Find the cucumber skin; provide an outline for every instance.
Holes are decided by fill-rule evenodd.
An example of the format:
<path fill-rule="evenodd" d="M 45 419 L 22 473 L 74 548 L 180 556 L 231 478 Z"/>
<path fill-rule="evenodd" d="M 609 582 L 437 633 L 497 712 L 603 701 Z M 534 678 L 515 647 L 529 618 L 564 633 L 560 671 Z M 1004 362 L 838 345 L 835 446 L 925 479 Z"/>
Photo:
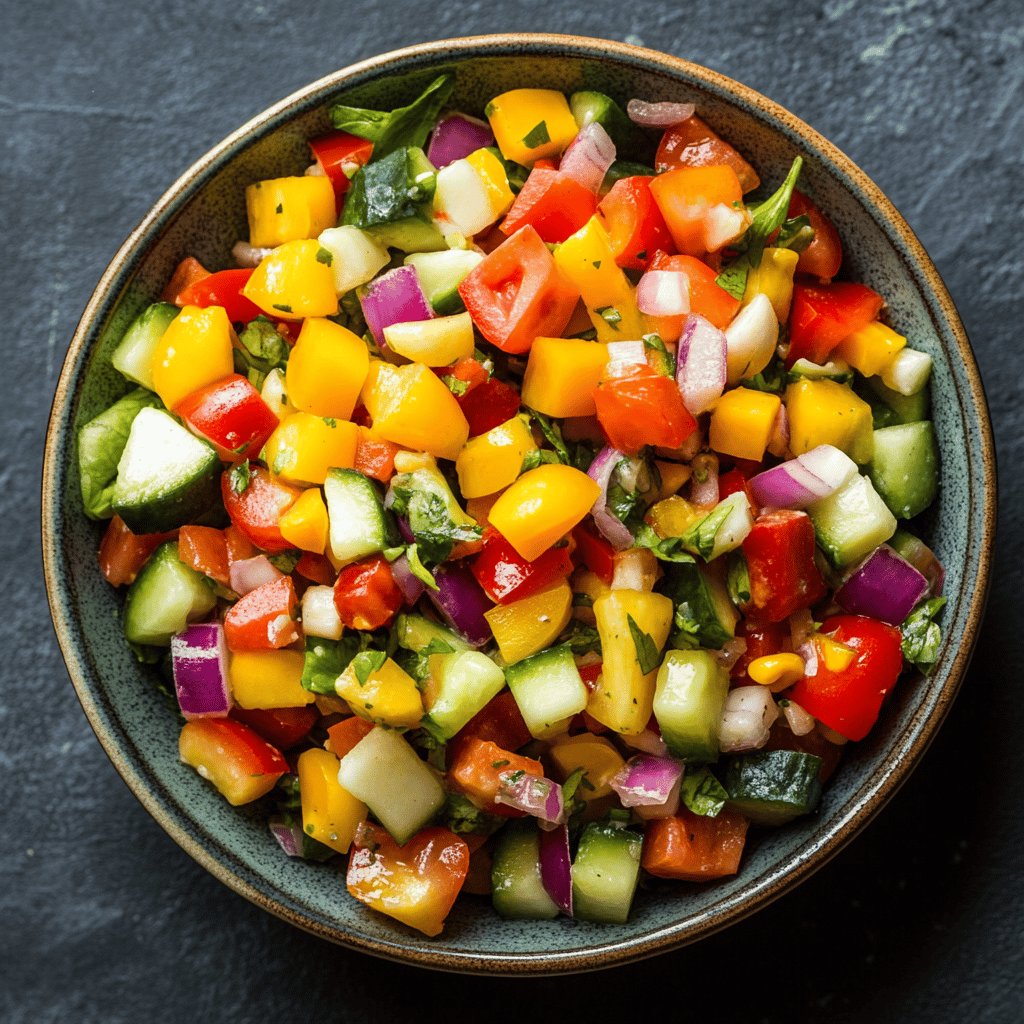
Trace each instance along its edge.
<path fill-rule="evenodd" d="M 592 822 L 584 830 L 572 868 L 574 915 L 575 919 L 603 923 L 625 923 L 628 918 L 639 875 L 643 838 L 635 832 L 609 824 Z"/>
<path fill-rule="evenodd" d="M 138 534 L 167 532 L 190 523 L 194 523 L 211 514 L 220 499 L 220 461 L 211 447 L 210 459 L 201 476 L 193 477 L 174 490 L 140 504 L 135 504 L 128 500 L 118 500 L 116 494 L 112 506 L 114 512 L 119 515 L 132 532 Z"/>
<path fill-rule="evenodd" d="M 833 567 L 840 570 L 854 564 L 892 536 L 896 528 L 896 521 L 886 504 L 873 488 L 870 478 L 856 474 L 834 494 L 810 506 L 807 510 L 814 525 L 817 544 L 825 554 Z M 852 531 L 847 527 L 852 521 L 862 525 L 865 518 L 870 519 L 871 530 Z"/>
<path fill-rule="evenodd" d="M 344 519 L 343 513 L 352 510 L 353 503 L 346 493 L 350 488 L 359 488 L 361 492 L 359 504 L 364 505 L 377 520 L 373 538 L 366 530 L 363 538 L 337 537 L 332 524 L 328 544 L 335 557 L 346 564 L 381 551 L 397 542 L 397 531 L 390 513 L 384 509 L 382 498 L 376 486 L 364 475 L 353 469 L 332 468 L 328 472 L 323 491 L 331 521 Z M 344 541 L 347 545 L 344 551 L 339 551 L 337 545 Z"/>
<path fill-rule="evenodd" d="M 111 363 L 125 378 L 153 391 L 153 375 L 149 365 L 155 347 L 167 328 L 180 312 L 180 308 L 171 303 L 157 302 L 144 309 L 128 328 L 111 357 Z"/>
<path fill-rule="evenodd" d="M 569 646 L 564 644 L 534 654 L 508 667 L 505 672 L 509 687 L 531 734 L 537 739 L 550 739 L 566 731 L 573 716 L 585 708 L 587 695 Z M 545 703 L 545 690 L 553 690 L 557 685 L 564 695 L 561 711 L 568 707 L 565 702 L 575 689 L 579 701 L 569 701 L 568 706 L 575 708 L 553 721 L 544 721 L 536 713 L 539 705 Z"/>
<path fill-rule="evenodd" d="M 735 758 L 729 763 L 723 778 L 723 784 L 730 796 L 728 807 L 742 814 L 756 824 L 775 826 L 784 824 L 815 809 L 821 796 L 822 787 L 819 775 L 821 758 L 804 752 L 785 750 L 757 751 Z"/>
<path fill-rule="evenodd" d="M 516 822 L 505 827 L 498 839 L 493 858 L 491 876 L 492 900 L 495 911 L 504 919 L 551 920 L 559 915 L 559 909 L 543 887 L 539 862 L 539 838 L 536 828 L 527 823 Z"/>
<path fill-rule="evenodd" d="M 719 758 L 718 726 L 728 693 L 729 685 L 728 674 L 717 663 L 714 656 L 707 651 L 694 650 L 690 651 L 667 651 L 659 670 L 654 701 L 654 713 L 664 740 L 672 754 L 689 762 L 714 762 Z M 681 685 L 687 688 L 688 707 L 683 708 L 670 704 L 665 706 L 666 691 L 673 687 L 677 690 Z M 699 663 L 682 683 L 672 683 L 673 670 L 683 672 L 688 665 L 695 662 Z M 696 677 L 702 667 L 707 674 L 701 680 Z"/>
<path fill-rule="evenodd" d="M 428 646 L 434 640 L 439 640 L 451 646 L 453 652 L 467 651 L 472 649 L 466 641 L 447 628 L 423 616 L 413 613 L 402 613 L 396 621 L 396 630 L 397 642 L 402 648 L 418 653 Z"/>
<path fill-rule="evenodd" d="M 928 419 L 916 422 L 887 427 L 874 432 L 875 448 L 873 459 L 868 468 L 868 474 L 878 494 L 898 519 L 910 519 L 926 509 L 936 497 L 938 490 L 938 452 L 933 424 Z"/>

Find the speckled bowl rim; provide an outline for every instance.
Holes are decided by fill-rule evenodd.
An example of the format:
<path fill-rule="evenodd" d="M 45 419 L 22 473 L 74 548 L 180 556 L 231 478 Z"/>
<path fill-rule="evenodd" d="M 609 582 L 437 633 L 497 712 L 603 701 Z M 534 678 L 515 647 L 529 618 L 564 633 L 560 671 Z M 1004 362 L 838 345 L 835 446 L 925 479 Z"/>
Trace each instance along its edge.
<path fill-rule="evenodd" d="M 996 521 L 996 476 L 994 443 L 982 381 L 967 337 L 949 293 L 927 253 L 901 215 L 869 177 L 840 150 L 790 112 L 754 90 L 702 66 L 672 56 L 617 41 L 564 35 L 523 33 L 466 37 L 414 45 L 365 60 L 313 82 L 255 117 L 199 159 L 167 191 L 125 241 L 102 276 L 75 331 L 57 386 L 46 437 L 42 481 L 42 534 L 45 577 L 55 631 L 69 673 L 90 724 L 118 772 L 149 813 L 188 854 L 222 882 L 257 905 L 312 934 L 377 956 L 437 969 L 470 973 L 536 975 L 591 970 L 616 965 L 661 953 L 712 934 L 764 907 L 819 869 L 858 833 L 903 784 L 942 724 L 966 671 L 986 605 Z M 897 249 L 902 248 L 911 278 L 933 298 L 958 347 L 968 382 L 968 393 L 956 392 L 966 423 L 969 412 L 977 424 L 984 491 L 982 522 L 969 524 L 979 535 L 979 559 L 974 576 L 965 573 L 965 586 L 973 584 L 962 636 L 939 689 L 914 715 L 883 770 L 866 782 L 845 804 L 846 812 L 812 835 L 785 868 L 700 914 L 628 939 L 569 951 L 478 955 L 434 946 L 417 937 L 388 941 L 357 935 L 310 918 L 299 909 L 269 896 L 236 874 L 233 855 L 221 847 L 214 852 L 178 824 L 168 811 L 169 795 L 156 781 L 144 777 L 125 745 L 107 728 L 100 706 L 105 697 L 93 689 L 83 654 L 75 647 L 72 611 L 61 598 L 58 523 L 60 495 L 56 486 L 63 435 L 60 422 L 65 404 L 75 399 L 70 386 L 80 362 L 86 357 L 95 326 L 111 310 L 142 259 L 195 191 L 242 148 L 342 89 L 386 72 L 478 57 L 528 54 L 610 60 L 687 79 L 728 100 L 740 99 L 757 114 L 788 129 L 832 171 L 844 173 L 860 190 L 862 204 Z M 978 485 L 969 474 L 969 488 Z"/>

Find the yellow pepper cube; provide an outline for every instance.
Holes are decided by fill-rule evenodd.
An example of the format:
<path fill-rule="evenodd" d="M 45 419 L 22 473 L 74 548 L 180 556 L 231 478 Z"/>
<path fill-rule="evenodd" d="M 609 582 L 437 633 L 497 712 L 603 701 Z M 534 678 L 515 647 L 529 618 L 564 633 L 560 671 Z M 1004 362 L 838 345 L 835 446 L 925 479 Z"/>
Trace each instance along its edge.
<path fill-rule="evenodd" d="M 537 558 L 583 519 L 593 506 L 600 494 L 600 487 L 584 473 L 572 467 L 559 464 L 546 464 L 529 471 L 518 478 L 501 496 L 490 511 L 489 521 L 509 542 L 523 558 L 531 561 Z"/>
<path fill-rule="evenodd" d="M 587 802 L 611 795 L 611 781 L 625 765 L 623 758 L 607 738 L 586 733 L 559 738 L 549 748 L 548 754 L 563 781 L 580 768 L 585 771 L 588 785 L 579 787 L 575 793 Z"/>
<path fill-rule="evenodd" d="M 597 413 L 593 395 L 609 359 L 607 344 L 576 339 L 560 339 L 540 337 L 534 341 L 530 351 L 522 388 L 522 403 L 544 414 L 561 418 L 593 416 Z"/>
<path fill-rule="evenodd" d="M 452 392 L 428 367 L 418 363 L 397 367 L 381 362 L 373 361 L 362 394 L 375 433 L 387 440 L 412 450 L 428 452 L 436 457 L 455 460 L 468 439 L 469 429 L 468 423 Z"/>
<path fill-rule="evenodd" d="M 367 816 L 367 807 L 339 784 L 338 779 L 340 760 L 330 752 L 316 747 L 302 752 L 297 763 L 303 831 L 312 838 L 343 854 L 348 851 L 357 827 Z"/>
<path fill-rule="evenodd" d="M 805 380 L 794 381 L 787 389 L 785 396 L 790 432 L 790 448 L 794 455 L 800 455 L 823 444 L 829 444 L 843 451 L 856 463 L 865 464 L 872 459 L 874 447 L 872 413 L 869 405 L 861 399 L 846 385 L 827 380 Z"/>
<path fill-rule="evenodd" d="M 709 433 L 709 444 L 714 451 L 737 458 L 762 461 L 781 403 L 780 398 L 776 395 L 739 387 L 725 393 L 714 407 L 711 418 Z"/>
<path fill-rule="evenodd" d="M 323 555 L 326 546 L 329 526 L 326 506 L 319 488 L 312 488 L 303 492 L 293 505 L 279 519 L 279 529 L 284 539 L 298 549 Z"/>
<path fill-rule="evenodd" d="M 484 185 L 495 220 L 506 212 L 511 207 L 515 197 L 510 187 L 504 166 L 490 149 L 482 148 L 471 153 L 465 158 L 468 164 L 476 171 Z"/>
<path fill-rule="evenodd" d="M 351 422 L 320 417 L 299 411 L 283 419 L 267 441 L 263 451 L 263 457 L 273 474 L 290 483 L 305 484 L 324 484 L 329 468 L 353 468 L 359 428 Z"/>
<path fill-rule="evenodd" d="M 493 633 L 502 657 L 507 664 L 513 664 L 550 646 L 569 623 L 572 610 L 572 590 L 566 581 L 519 600 L 495 606 L 484 614 Z"/>
<path fill-rule="evenodd" d="M 656 503 L 647 511 L 646 521 L 661 538 L 680 537 L 695 523 L 707 515 L 707 509 L 699 508 L 678 495 L 672 495 Z"/>
<path fill-rule="evenodd" d="M 485 111 L 500 151 L 505 158 L 527 166 L 539 159 L 558 157 L 576 136 L 579 130 L 564 94 L 554 90 L 524 88 L 508 91 L 491 100 Z"/>
<path fill-rule="evenodd" d="M 243 709 L 267 709 L 304 706 L 315 701 L 315 694 L 303 688 L 301 682 L 304 660 L 303 655 L 295 650 L 286 650 L 238 652 L 230 655 L 229 678 L 234 701 Z"/>
<path fill-rule="evenodd" d="M 759 294 L 764 294 L 769 300 L 780 324 L 784 324 L 788 321 L 793 292 L 793 281 L 799 254 L 794 250 L 769 247 L 764 249 L 759 265 L 749 271 L 743 300 L 743 306 L 748 304 Z"/>
<path fill-rule="evenodd" d="M 874 376 L 880 374 L 906 345 L 907 339 L 880 322 L 875 321 L 847 336 L 834 350 L 832 357 L 844 360 L 865 376 Z"/>
<path fill-rule="evenodd" d="M 597 335 L 597 341 L 604 343 L 625 340 L 636 340 L 651 332 L 652 326 L 639 311 L 636 302 L 635 291 L 622 269 L 617 266 L 606 231 L 595 216 L 586 225 L 559 245 L 554 254 L 555 264 L 564 277 L 579 291 Z"/>
<path fill-rule="evenodd" d="M 309 317 L 325 317 L 335 315 L 339 308 L 332 269 L 319 258 L 322 246 L 314 239 L 287 242 L 275 249 L 256 268 L 243 289 L 243 294 L 272 318 L 297 320 Z"/>
<path fill-rule="evenodd" d="M 414 728 L 419 725 L 424 713 L 422 697 L 414 679 L 389 657 L 379 667 L 360 678 L 360 666 L 353 661 L 339 677 L 335 684 L 336 693 L 344 699 L 355 714 L 368 721 L 394 728 Z"/>
<path fill-rule="evenodd" d="M 644 731 L 651 717 L 661 651 L 667 641 L 674 614 L 672 600 L 662 594 L 629 590 L 612 590 L 609 594 L 594 601 L 593 610 L 602 646 L 602 674 L 586 708 L 591 716 L 614 731 L 624 735 L 635 735 Z"/>
<path fill-rule="evenodd" d="M 324 176 L 296 176 L 261 181 L 247 187 L 245 194 L 248 219 L 250 244 L 257 247 L 275 247 L 290 241 L 315 238 L 323 231 L 334 226 L 337 218 L 334 190 L 329 179 Z"/>
<path fill-rule="evenodd" d="M 430 367 L 446 367 L 461 359 L 472 357 L 475 346 L 473 322 L 468 311 L 458 314 L 421 321 L 398 323 L 384 327 L 383 332 L 386 343 L 396 353 L 406 358 Z"/>
<path fill-rule="evenodd" d="M 456 460 L 456 470 L 462 495 L 467 499 L 482 497 L 501 490 L 513 482 L 519 475 L 526 455 L 537 447 L 526 417 L 518 415 L 486 433 L 469 440 Z"/>
<path fill-rule="evenodd" d="M 369 364 L 369 351 L 363 339 L 346 328 L 328 319 L 311 317 L 306 319 L 289 357 L 286 369 L 286 385 L 288 400 L 298 410 L 320 416 L 350 419 L 367 375 Z"/>
<path fill-rule="evenodd" d="M 234 373 L 232 349 L 233 330 L 224 308 L 219 306 L 206 307 L 185 306 L 168 327 L 154 349 L 151 365 L 154 389 L 169 410 L 196 390 Z"/>

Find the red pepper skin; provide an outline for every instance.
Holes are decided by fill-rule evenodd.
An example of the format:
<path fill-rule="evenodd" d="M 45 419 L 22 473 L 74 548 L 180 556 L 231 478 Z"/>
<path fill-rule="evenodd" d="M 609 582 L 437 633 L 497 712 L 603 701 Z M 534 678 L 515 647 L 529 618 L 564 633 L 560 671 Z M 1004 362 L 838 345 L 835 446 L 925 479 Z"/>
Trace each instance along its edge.
<path fill-rule="evenodd" d="M 764 622 L 748 616 L 739 624 L 736 635 L 745 638 L 747 645 L 746 649 L 732 667 L 730 675 L 738 686 L 753 682 L 747 678 L 747 670 L 750 663 L 758 658 L 788 651 L 791 646 L 791 635 L 787 622 Z"/>
<path fill-rule="evenodd" d="M 342 568 L 335 585 L 334 603 L 343 624 L 350 628 L 362 630 L 373 630 L 389 624 L 404 603 L 403 594 L 395 581 L 389 565 L 381 555 Z"/>
<path fill-rule="evenodd" d="M 276 650 L 289 645 L 299 639 L 299 632 L 295 620 L 297 616 L 297 598 L 291 576 L 284 576 L 259 587 L 240 598 L 226 613 L 224 624 L 226 645 L 232 652 Z"/>
<path fill-rule="evenodd" d="M 524 560 L 500 533 L 489 527 L 483 541 L 483 549 L 472 562 L 471 571 L 487 595 L 495 602 L 502 603 L 518 600 L 545 588 L 566 577 L 572 572 L 572 560 L 567 546 L 551 548 L 533 561 Z"/>
<path fill-rule="evenodd" d="M 627 454 L 636 454 L 646 445 L 676 448 L 696 429 L 696 422 L 683 403 L 679 389 L 675 382 L 647 365 L 630 366 L 623 376 L 605 376 L 594 391 L 597 419 L 610 445 Z"/>
<path fill-rule="evenodd" d="M 525 225 L 531 225 L 546 243 L 559 243 L 584 226 L 593 215 L 597 206 L 596 196 L 586 187 L 559 171 L 534 166 L 525 183 L 501 225 L 501 230 L 509 236 Z"/>
<path fill-rule="evenodd" d="M 315 705 L 274 709 L 244 709 L 236 705 L 230 712 L 230 716 L 246 725 L 279 750 L 287 750 L 293 747 L 307 736 L 320 717 Z"/>
<path fill-rule="evenodd" d="M 793 300 L 789 321 L 790 346 L 786 361 L 787 368 L 802 357 L 819 364 L 827 362 L 832 350 L 849 335 L 876 319 L 884 303 L 883 298 L 865 285 L 849 282 L 837 282 L 827 285 L 813 284 L 798 280 L 794 286 Z"/>
<path fill-rule="evenodd" d="M 402 448 L 382 438 L 378 438 L 365 428 L 359 428 L 354 464 L 354 469 L 387 485 L 395 471 L 394 460 L 396 455 Z"/>
<path fill-rule="evenodd" d="M 338 131 L 314 138 L 308 142 L 313 156 L 333 186 L 339 205 L 339 213 L 342 198 L 350 186 L 350 178 L 344 168 L 357 169 L 367 163 L 372 155 L 373 143 L 342 131 Z"/>
<path fill-rule="evenodd" d="M 794 701 L 825 725 L 852 741 L 863 740 L 877 720 L 885 696 L 894 686 L 903 667 L 902 637 L 898 628 L 864 616 L 839 615 L 824 621 L 820 633 L 856 651 L 856 656 L 847 667 L 839 671 L 829 669 L 823 657 L 818 657 L 814 674 L 805 675 L 788 694 Z"/>
<path fill-rule="evenodd" d="M 324 556 L 305 551 L 299 559 L 295 568 L 296 573 L 305 579 L 316 584 L 333 586 L 336 580 L 337 574 L 329 560 Z"/>
<path fill-rule="evenodd" d="M 797 190 L 793 191 L 788 211 L 788 218 L 806 215 L 814 232 L 814 238 L 810 245 L 800 253 L 797 265 L 797 272 L 809 274 L 828 281 L 837 274 L 842 263 L 843 253 L 840 236 L 834 225 L 809 198 Z"/>
<path fill-rule="evenodd" d="M 603 662 L 598 662 L 579 667 L 579 673 L 589 693 L 593 693 L 597 687 L 597 682 L 602 672 L 603 666 Z"/>
<path fill-rule="evenodd" d="M 234 374 L 189 394 L 176 405 L 173 411 L 182 418 L 191 430 L 212 443 L 223 461 L 238 462 L 257 455 L 278 424 L 278 419 L 251 383 L 243 376 Z"/>
<path fill-rule="evenodd" d="M 514 387 L 492 377 L 457 398 L 459 405 L 469 424 L 469 436 L 474 437 L 487 432 L 510 419 L 518 413 L 520 406 L 520 394 Z"/>
<path fill-rule="evenodd" d="M 193 282 L 178 294 L 177 301 L 182 306 L 191 305 L 203 308 L 214 306 L 223 306 L 231 323 L 246 323 L 263 314 L 262 310 L 241 293 L 254 271 L 250 268 L 219 271 Z"/>
<path fill-rule="evenodd" d="M 272 789 L 282 774 L 288 771 L 288 763 L 279 751 L 246 725 L 231 718 L 204 717 L 186 722 L 179 737 L 179 752 L 182 761 L 199 770 L 234 807 L 260 798 Z"/>
<path fill-rule="evenodd" d="M 813 524 L 805 512 L 777 510 L 760 515 L 743 543 L 743 552 L 747 562 L 751 596 L 750 610 L 757 618 L 770 622 L 780 622 L 799 609 L 809 607 L 826 595 L 827 587 L 814 561 L 815 539 Z"/>
<path fill-rule="evenodd" d="M 623 268 L 643 270 L 657 251 L 670 252 L 673 248 L 673 241 L 664 217 L 654 200 L 650 188 L 651 177 L 633 176 L 618 180 L 598 204 L 597 216 L 608 234 L 617 265 Z"/>
<path fill-rule="evenodd" d="M 116 514 L 110 521 L 102 539 L 98 554 L 99 565 L 107 582 L 116 587 L 132 583 L 139 572 L 159 545 L 175 536 L 176 532 L 153 534 L 133 534 Z"/>
<path fill-rule="evenodd" d="M 226 510 L 234 526 L 257 547 L 273 553 L 291 549 L 292 545 L 282 537 L 278 524 L 280 517 L 295 503 L 302 491 L 273 478 L 268 469 L 250 463 L 249 483 L 241 493 L 237 493 L 232 486 L 231 473 L 222 474 L 221 485 L 222 496 Z"/>
<path fill-rule="evenodd" d="M 596 529 L 589 520 L 585 520 L 573 529 L 572 535 L 576 545 L 576 553 L 584 565 L 604 582 L 610 585 L 614 575 L 614 561 L 615 549 Z"/>

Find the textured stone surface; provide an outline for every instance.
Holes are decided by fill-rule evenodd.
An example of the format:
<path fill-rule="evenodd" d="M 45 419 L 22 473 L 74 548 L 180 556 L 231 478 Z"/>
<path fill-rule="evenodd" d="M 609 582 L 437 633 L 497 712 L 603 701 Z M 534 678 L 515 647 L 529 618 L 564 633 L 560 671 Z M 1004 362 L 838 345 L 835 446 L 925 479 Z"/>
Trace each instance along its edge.
<path fill-rule="evenodd" d="M 598 1020 L 635 1012 L 661 992 L 678 1008 L 727 1021 L 1012 1021 L 1022 1017 L 1024 877 L 1019 872 L 1024 781 L 1017 767 L 1024 726 L 1018 695 L 1019 567 L 1022 556 L 1021 454 L 1019 296 L 1022 284 L 1015 173 L 1024 144 L 1024 33 L 1016 0 L 949 3 L 767 0 L 753 8 L 702 2 L 633 6 L 596 0 L 572 10 L 533 0 L 502 8 L 461 0 L 434 6 L 374 3 L 138 5 L 78 1 L 18 8 L 5 24 L 0 81 L 0 228 L 9 253 L 1 280 L 9 362 L 0 382 L 6 442 L 0 469 L 0 564 L 5 565 L 9 609 L 0 626 L 4 664 L 0 708 L 0 764 L 7 782 L 0 864 L 0 1019 L 6 1021 L 239 1021 L 309 1019 L 441 1020 L 464 1008 L 495 1021 L 566 1010 Z M 127 232 L 178 173 L 230 130 L 306 81 L 374 53 L 429 38 L 524 28 L 629 38 L 696 60 L 750 84 L 795 111 L 856 159 L 902 210 L 936 260 L 976 346 L 994 414 L 1003 477 L 999 551 L 988 619 L 963 693 L 922 768 L 864 835 L 812 880 L 756 917 L 695 947 L 596 977 L 515 982 L 449 978 L 368 959 L 301 934 L 233 895 L 179 851 L 122 785 L 89 730 L 66 676 L 49 624 L 39 566 L 37 481 L 46 414 L 67 340 L 99 274 Z"/>

